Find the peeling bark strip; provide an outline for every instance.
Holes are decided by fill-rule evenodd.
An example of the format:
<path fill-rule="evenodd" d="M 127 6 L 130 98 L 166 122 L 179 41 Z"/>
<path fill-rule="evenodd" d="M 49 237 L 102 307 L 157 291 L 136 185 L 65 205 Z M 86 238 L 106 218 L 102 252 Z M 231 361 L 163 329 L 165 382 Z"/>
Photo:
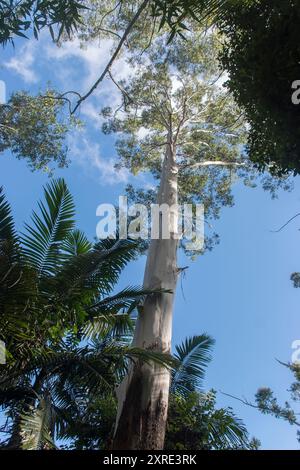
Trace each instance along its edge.
<path fill-rule="evenodd" d="M 138 347 L 159 352 L 171 353 L 172 318 L 174 298 L 178 276 L 177 259 L 177 249 L 178 245 L 177 232 L 177 213 L 175 208 L 178 203 L 178 171 L 175 148 L 170 135 L 162 170 L 161 181 L 158 196 L 158 204 L 167 204 L 170 208 L 170 239 L 163 239 L 151 240 L 145 269 L 144 284 L 145 289 L 163 289 L 173 292 L 153 295 L 147 298 L 137 322 L 133 344 Z M 170 371 L 157 364 L 138 364 L 134 365 L 119 388 L 118 393 L 118 415 L 113 448 L 122 450 L 127 449 L 159 450 L 163 449 L 167 416 L 170 381 Z"/>

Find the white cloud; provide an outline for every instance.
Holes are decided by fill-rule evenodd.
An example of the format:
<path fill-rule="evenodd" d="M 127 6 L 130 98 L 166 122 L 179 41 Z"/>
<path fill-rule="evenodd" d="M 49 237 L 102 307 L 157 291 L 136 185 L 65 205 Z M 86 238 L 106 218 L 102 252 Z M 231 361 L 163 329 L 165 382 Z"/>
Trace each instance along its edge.
<path fill-rule="evenodd" d="M 100 129 L 103 120 L 100 115 L 100 111 L 99 106 L 98 106 L 90 101 L 87 101 L 82 103 L 81 109 L 81 113 L 91 120 L 96 128 Z"/>
<path fill-rule="evenodd" d="M 139 139 L 142 139 L 148 136 L 151 132 L 150 130 L 144 127 L 140 127 L 138 131 L 137 130 L 137 135 Z"/>
<path fill-rule="evenodd" d="M 172 76 L 171 74 L 172 91 L 172 93 L 177 93 L 175 92 L 182 88 L 182 83 L 177 76 L 173 74 Z"/>
<path fill-rule="evenodd" d="M 85 94 L 99 78 L 110 58 L 113 45 L 111 40 L 92 41 L 82 46 L 78 38 L 64 43 L 59 47 L 48 43 L 45 52 L 46 58 L 53 63 L 53 69 L 56 76 L 60 81 L 64 91 L 73 90 Z M 97 128 L 100 127 L 102 120 L 99 114 L 102 107 L 109 106 L 116 108 L 120 103 L 120 92 L 110 79 L 106 77 L 87 100 L 83 102 L 80 108 L 80 113 L 90 119 Z M 112 68 L 112 72 L 116 80 L 126 79 L 132 72 L 132 68 L 126 60 L 126 54 L 116 61 Z"/>
<path fill-rule="evenodd" d="M 17 74 L 28 84 L 33 84 L 38 82 L 39 78 L 36 72 L 33 67 L 35 61 L 37 42 L 33 40 L 29 40 L 24 46 L 22 46 L 19 52 L 7 62 L 4 64 L 5 68 L 11 70 Z"/>
<path fill-rule="evenodd" d="M 112 41 L 108 40 L 104 40 L 100 43 L 95 41 L 89 43 L 83 47 L 77 37 L 75 40 L 65 42 L 59 47 L 52 43 L 47 45 L 45 50 L 47 58 L 56 62 L 55 68 L 57 75 L 61 77 L 65 83 L 66 76 L 68 76 L 70 83 L 64 85 L 72 85 L 80 80 L 82 87 L 82 92 L 91 87 L 101 73 L 103 68 L 110 56 Z M 69 59 L 79 59 L 82 63 L 82 68 L 78 67 L 78 62 L 74 62 L 74 66 L 71 61 L 65 62 Z"/>
<path fill-rule="evenodd" d="M 4 66 L 8 69 L 19 75 L 27 84 L 36 84 L 45 73 L 51 79 L 58 79 L 62 91 L 74 90 L 83 94 L 87 92 L 100 76 L 110 58 L 114 46 L 112 40 L 106 39 L 99 41 L 92 41 L 82 46 L 78 37 L 71 41 L 66 41 L 59 47 L 55 44 L 49 41 L 49 37 L 42 34 L 38 42 L 33 39 L 27 41 Z M 93 93 L 93 95 L 86 101 L 90 103 L 94 101 L 101 102 L 103 106 L 109 105 L 114 106 L 118 104 L 120 93 L 116 87 L 109 79 L 105 79 Z M 126 60 L 126 56 L 122 55 L 116 62 L 112 68 L 113 73 L 117 80 L 127 78 L 132 72 L 132 68 Z M 91 114 L 92 108 L 90 104 L 87 108 L 82 110 L 87 116 Z M 95 119 L 95 113 L 92 113 L 92 118 Z"/>
<path fill-rule="evenodd" d="M 100 145 L 93 142 L 89 141 L 86 131 L 82 131 L 69 137 L 69 148 L 70 156 L 73 162 L 81 166 L 88 174 L 90 176 L 94 177 L 100 184 L 107 185 L 111 185 L 121 183 L 127 183 L 130 176 L 129 170 L 123 168 L 119 170 L 115 169 L 116 159 L 112 157 L 104 158 L 101 154 Z"/>
<path fill-rule="evenodd" d="M 113 45 L 111 40 L 92 41 L 82 47 L 79 40 L 66 41 L 59 47 L 50 41 L 48 36 L 42 35 L 38 41 L 28 40 L 6 64 L 6 68 L 17 74 L 28 84 L 33 84 L 40 82 L 43 88 L 49 79 L 61 92 L 73 91 L 85 94 L 100 76 L 110 58 Z M 117 160 L 112 157 L 106 158 L 102 157 L 99 144 L 94 142 L 95 136 L 86 130 L 70 136 L 68 140 L 70 155 L 74 161 L 84 169 L 89 177 L 96 178 L 100 183 L 107 184 L 126 183 L 130 175 L 128 171 L 124 169 L 117 171 L 114 166 Z M 86 128 L 92 130 L 91 125 L 99 131 L 103 120 L 100 114 L 101 107 L 110 106 L 114 109 L 120 105 L 120 91 L 110 79 L 106 78 L 92 94 L 89 98 L 82 103 L 78 111 L 79 117 L 87 121 Z M 132 68 L 126 60 L 126 56 L 122 55 L 111 68 L 114 78 L 119 81 L 128 77 L 132 72 Z M 77 99 L 76 95 L 69 95 L 75 105 Z"/>

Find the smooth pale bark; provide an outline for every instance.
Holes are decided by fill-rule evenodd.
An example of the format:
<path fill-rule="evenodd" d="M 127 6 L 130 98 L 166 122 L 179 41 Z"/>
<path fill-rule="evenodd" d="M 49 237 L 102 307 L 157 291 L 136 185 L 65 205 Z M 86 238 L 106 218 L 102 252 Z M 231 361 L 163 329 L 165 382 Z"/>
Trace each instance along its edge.
<path fill-rule="evenodd" d="M 170 138 L 167 147 L 163 165 L 158 200 L 158 204 L 167 204 L 170 208 L 170 239 L 163 239 L 151 240 L 145 269 L 144 284 L 145 289 L 163 289 L 171 292 L 151 295 L 146 299 L 138 318 L 133 342 L 134 346 L 157 352 L 171 353 L 171 345 L 173 306 L 178 274 L 177 259 L 178 236 L 177 231 L 178 177 L 178 168 L 176 163 L 175 148 Z M 170 372 L 166 368 L 154 363 L 148 364 L 139 363 L 134 365 L 118 390 L 118 414 L 113 445 L 113 449 L 163 449 L 167 416 L 170 381 Z"/>

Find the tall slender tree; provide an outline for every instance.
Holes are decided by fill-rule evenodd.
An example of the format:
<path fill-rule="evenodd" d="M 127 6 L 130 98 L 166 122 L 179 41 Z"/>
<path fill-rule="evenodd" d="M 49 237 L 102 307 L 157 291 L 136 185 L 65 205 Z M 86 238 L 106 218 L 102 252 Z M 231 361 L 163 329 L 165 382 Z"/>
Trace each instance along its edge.
<path fill-rule="evenodd" d="M 242 148 L 245 131 L 240 114 L 228 93 L 221 89 L 218 79 L 220 73 L 216 63 L 218 37 L 213 33 L 198 29 L 189 35 L 185 42 L 175 40 L 171 49 L 166 49 L 161 41 L 157 40 L 139 65 L 135 77 L 127 83 L 118 84 L 123 91 L 123 114 L 114 114 L 108 109 L 102 110 L 105 116 L 111 115 L 104 127 L 104 132 L 118 132 L 122 134 L 116 145 L 122 163 L 135 173 L 149 170 L 158 181 L 157 200 L 158 205 L 166 204 L 170 209 L 168 230 L 170 235 L 169 239 L 159 238 L 150 241 L 144 278 L 144 289 L 160 288 L 170 292 L 147 297 L 139 314 L 133 342 L 135 346 L 166 353 L 171 351 L 171 342 L 173 307 L 178 277 L 181 271 L 177 264 L 177 253 L 179 244 L 176 220 L 178 216 L 176 207 L 179 202 L 204 202 L 207 219 L 217 217 L 222 205 L 232 205 L 231 185 L 237 172 L 244 169 L 246 163 Z M 115 449 L 163 449 L 168 403 L 170 376 L 168 371 L 156 364 L 134 364 L 118 391 L 119 407 L 114 444 Z M 206 239 L 206 246 L 211 247 L 211 240 Z M 189 250 L 189 246 L 183 243 L 185 249 Z"/>

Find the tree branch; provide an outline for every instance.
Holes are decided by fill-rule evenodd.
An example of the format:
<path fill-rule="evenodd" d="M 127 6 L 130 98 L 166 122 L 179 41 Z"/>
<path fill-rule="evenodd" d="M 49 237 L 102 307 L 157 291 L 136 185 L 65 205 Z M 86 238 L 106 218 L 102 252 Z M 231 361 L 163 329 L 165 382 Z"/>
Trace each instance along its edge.
<path fill-rule="evenodd" d="M 282 226 L 277 230 L 270 231 L 273 233 L 277 233 L 281 231 L 283 229 L 291 222 L 296 218 L 299 216 L 300 216 L 300 213 L 297 213 L 296 215 L 291 218 Z"/>
<path fill-rule="evenodd" d="M 219 392 L 225 396 L 229 397 L 242 403 L 245 405 L 258 410 L 262 412 L 262 408 L 245 399 L 242 399 L 233 395 L 221 391 Z M 275 415 L 273 414 L 275 414 L 273 409 L 269 407 L 264 407 L 264 409 L 267 413 Z M 285 416 L 280 413 L 277 416 L 283 419 L 287 419 Z M 294 423 L 295 425 L 300 427 L 300 423 L 296 421 Z M 300 415 L 297 413 L 295 413 L 295 415 Z"/>
<path fill-rule="evenodd" d="M 184 165 L 184 167 L 193 168 L 203 167 L 210 166 L 244 166 L 247 164 L 244 162 L 240 162 L 242 163 L 231 161 L 233 162 L 227 161 L 219 161 L 215 160 L 217 161 L 210 161 L 196 162 L 198 163 Z"/>
<path fill-rule="evenodd" d="M 86 94 L 81 97 L 77 102 L 71 114 L 75 113 L 82 103 L 84 101 L 91 95 L 103 80 L 116 59 L 132 28 L 139 18 L 144 10 L 147 6 L 150 0 L 144 0 L 138 9 L 136 13 L 128 25 L 114 52 L 104 70 L 98 79 Z"/>

